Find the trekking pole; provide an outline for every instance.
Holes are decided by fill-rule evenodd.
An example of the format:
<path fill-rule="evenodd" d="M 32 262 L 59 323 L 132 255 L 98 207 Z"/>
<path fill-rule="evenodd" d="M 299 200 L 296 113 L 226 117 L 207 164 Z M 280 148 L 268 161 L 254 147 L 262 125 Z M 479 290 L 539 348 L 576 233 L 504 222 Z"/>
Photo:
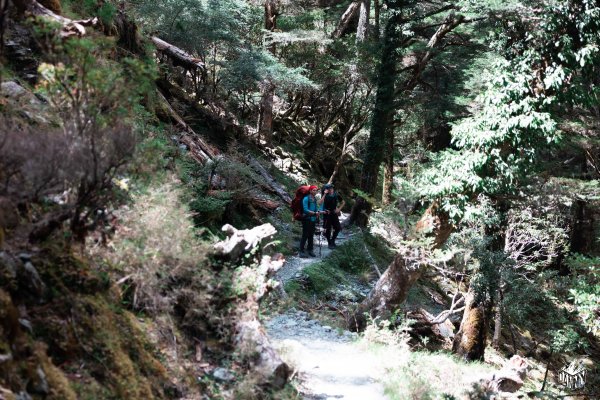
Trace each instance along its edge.
<path fill-rule="evenodd" d="M 319 227 L 319 258 L 322 258 L 322 236 L 323 232 L 321 227 Z"/>

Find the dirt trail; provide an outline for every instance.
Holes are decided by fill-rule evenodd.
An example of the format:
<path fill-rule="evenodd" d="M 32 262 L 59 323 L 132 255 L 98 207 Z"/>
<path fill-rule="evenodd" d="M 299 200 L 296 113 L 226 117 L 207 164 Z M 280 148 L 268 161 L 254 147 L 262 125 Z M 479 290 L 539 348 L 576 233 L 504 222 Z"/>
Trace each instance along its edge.
<path fill-rule="evenodd" d="M 362 347 L 357 341 L 358 334 L 324 325 L 320 322 L 309 318 L 308 313 L 291 308 L 282 314 L 272 316 L 264 322 L 269 337 L 284 359 L 291 365 L 297 378 L 300 382 L 299 388 L 304 399 L 313 400 L 341 399 L 346 400 L 383 400 L 388 398 L 384 395 L 383 385 L 377 380 L 383 375 L 380 365 L 374 355 Z M 297 257 L 290 257 L 275 278 L 282 284 L 300 276 L 302 269 L 309 265 L 329 256 L 331 251 L 325 245 L 322 250 L 322 257 L 301 259 Z M 348 239 L 347 231 L 343 233 L 337 240 L 338 245 Z"/>

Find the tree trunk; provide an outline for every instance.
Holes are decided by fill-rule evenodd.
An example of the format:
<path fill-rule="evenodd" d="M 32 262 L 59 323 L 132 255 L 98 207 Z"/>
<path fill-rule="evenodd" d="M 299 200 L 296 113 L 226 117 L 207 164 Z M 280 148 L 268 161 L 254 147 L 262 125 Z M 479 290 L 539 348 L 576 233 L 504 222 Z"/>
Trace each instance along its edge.
<path fill-rule="evenodd" d="M 421 252 L 429 249 L 407 248 L 399 252 L 385 272 L 378 281 L 375 287 L 348 320 L 349 328 L 355 330 L 363 330 L 367 322 L 365 314 L 369 314 L 373 318 L 379 316 L 385 318 L 390 316 L 406 299 L 410 289 L 422 274 L 427 265 L 422 262 Z M 439 210 L 439 206 L 435 202 L 426 211 L 417 224 L 413 235 L 417 238 L 421 236 L 433 236 L 433 248 L 438 248 L 444 244 L 452 231 L 452 226 L 447 215 Z"/>
<path fill-rule="evenodd" d="M 253 368 L 259 380 L 257 384 L 264 384 L 279 388 L 284 386 L 290 374 L 290 369 L 273 348 L 258 318 L 260 303 L 264 297 L 272 288 L 270 277 L 283 265 L 284 260 L 281 255 L 277 255 L 272 258 L 268 256 L 262 256 L 259 265 L 240 265 L 235 271 L 233 279 L 234 290 L 237 294 L 233 304 L 236 332 L 234 343 L 236 350 L 243 360 L 247 361 Z M 264 224 L 249 230 L 238 230 L 230 225 L 224 225 L 222 229 L 229 237 L 214 246 L 218 257 L 238 263 L 241 258 L 251 252 L 264 241 L 272 237 L 277 232 L 271 224 Z"/>
<path fill-rule="evenodd" d="M 145 49 L 142 46 L 138 26 L 135 21 L 123 12 L 120 9 L 115 16 L 113 22 L 116 28 L 118 35 L 118 45 L 134 54 L 140 55 L 144 54 Z"/>
<path fill-rule="evenodd" d="M 391 132 L 388 136 L 388 147 L 385 162 L 384 176 L 382 198 L 382 202 L 385 206 L 391 204 L 392 200 L 393 181 L 394 175 L 394 140 L 393 127 Z"/>
<path fill-rule="evenodd" d="M 261 98 L 259 114 L 258 129 L 259 138 L 262 138 L 269 147 L 272 143 L 273 121 L 273 104 L 274 100 L 275 86 L 271 79 L 267 78 L 261 84 L 261 90 L 262 94 Z M 264 5 L 265 13 L 265 29 L 268 31 L 273 32 L 276 28 L 277 17 L 279 13 L 276 0 L 266 0 Z M 273 42 L 266 48 L 270 53 L 274 55 L 276 51 L 276 46 Z"/>
<path fill-rule="evenodd" d="M 370 133 L 367 146 L 361 178 L 361 190 L 371 195 L 375 193 L 378 181 L 379 168 L 383 159 L 385 150 L 388 142 L 385 137 L 389 132 L 390 118 L 394 108 L 394 87 L 396 76 L 397 49 L 400 41 L 396 28 L 400 20 L 399 14 L 393 17 L 387 22 L 381 59 L 378 70 L 377 89 Z"/>
<path fill-rule="evenodd" d="M 7 18 L 9 4 L 9 0 L 0 0 L 0 63 L 5 64 L 4 55 L 4 35 L 6 27 Z M 3 75 L 2 77 L 3 68 L 0 68 L 0 85 L 2 82 Z"/>
<path fill-rule="evenodd" d="M 389 132 L 390 119 L 394 108 L 394 87 L 396 76 L 397 49 L 401 41 L 400 35 L 395 30 L 401 19 L 401 14 L 397 13 L 390 18 L 386 25 L 382 54 L 378 69 L 377 89 L 370 133 L 364 158 L 360 189 L 371 196 L 376 192 L 377 188 L 379 170 L 387 144 L 386 136 Z M 355 202 L 350 218 L 350 222 L 365 227 L 368 220 L 367 199 Z M 365 218 L 356 219 L 354 218 L 367 213 Z"/>
<path fill-rule="evenodd" d="M 501 336 L 502 324 L 502 304 L 503 298 L 502 291 L 498 290 L 497 300 L 497 304 L 495 312 L 494 323 L 494 332 L 493 336 L 492 345 L 494 349 L 499 349 Z"/>
<path fill-rule="evenodd" d="M 258 130 L 259 138 L 262 138 L 268 146 L 272 144 L 273 120 L 273 104 L 274 100 L 275 86 L 271 81 L 267 79 L 261 83 L 262 95 L 260 106 L 259 125 Z"/>
<path fill-rule="evenodd" d="M 359 13 L 359 20 L 357 29 L 356 38 L 357 43 L 364 42 L 368 35 L 370 7 L 370 0 L 363 0 L 360 2 Z"/>
<path fill-rule="evenodd" d="M 360 17 L 359 16 L 362 1 L 353 1 L 348 7 L 342 16 L 338 25 L 332 35 L 333 38 L 337 39 L 343 36 L 349 32 L 350 25 L 352 21 Z"/>
<path fill-rule="evenodd" d="M 471 288 L 468 290 L 465 302 L 465 309 L 459 331 L 456 335 L 453 342 L 453 352 L 457 354 L 467 361 L 479 360 L 483 362 L 486 343 L 487 326 L 484 303 L 483 299 L 478 298 Z"/>
<path fill-rule="evenodd" d="M 390 265 L 378 281 L 375 287 L 361 304 L 348 322 L 350 330 L 360 331 L 364 329 L 367 321 L 365 315 L 367 313 L 373 318 L 377 317 L 388 318 L 395 309 L 405 301 L 410 289 L 421 275 L 423 266 L 417 263 L 415 264 L 409 263 L 407 255 L 403 253 L 398 253 Z"/>
<path fill-rule="evenodd" d="M 380 33 L 380 13 L 381 5 L 379 4 L 379 0 L 374 0 L 374 35 L 376 39 L 379 39 Z"/>
<path fill-rule="evenodd" d="M 372 210 L 372 205 L 369 201 L 362 197 L 358 196 L 355 201 L 350 213 L 349 222 L 363 228 L 367 226 L 368 222 L 368 217 Z"/>

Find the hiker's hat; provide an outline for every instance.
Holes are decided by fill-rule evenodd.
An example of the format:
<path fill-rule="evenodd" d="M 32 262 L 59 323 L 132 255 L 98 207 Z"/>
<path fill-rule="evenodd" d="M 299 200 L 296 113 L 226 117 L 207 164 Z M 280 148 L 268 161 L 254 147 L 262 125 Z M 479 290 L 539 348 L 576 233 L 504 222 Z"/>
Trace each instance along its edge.
<path fill-rule="evenodd" d="M 324 189 L 331 189 L 335 186 L 333 184 L 329 183 L 328 183 L 324 185 L 323 188 Z"/>
<path fill-rule="evenodd" d="M 315 190 L 319 188 L 318 187 L 314 185 L 312 185 L 309 187 L 309 191 Z"/>

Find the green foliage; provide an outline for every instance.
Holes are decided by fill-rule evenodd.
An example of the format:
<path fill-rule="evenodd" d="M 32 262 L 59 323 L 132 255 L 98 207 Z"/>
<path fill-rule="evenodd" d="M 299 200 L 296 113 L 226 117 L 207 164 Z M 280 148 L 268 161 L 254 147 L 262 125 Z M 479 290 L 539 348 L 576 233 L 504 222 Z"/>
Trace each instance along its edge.
<path fill-rule="evenodd" d="M 228 64 L 223 74 L 223 84 L 226 89 L 241 90 L 257 90 L 257 84 L 264 80 L 268 80 L 274 83 L 279 91 L 286 91 L 296 89 L 315 88 L 315 84 L 306 77 L 306 72 L 302 67 L 294 68 L 289 68 L 276 59 L 272 54 L 266 51 L 247 50 L 239 53 L 238 57 Z"/>
<path fill-rule="evenodd" d="M 383 380 L 387 397 L 394 400 L 419 399 L 454 399 L 465 398 L 465 394 L 473 383 L 473 376 L 491 373 L 492 369 L 490 366 L 475 362 L 464 362 L 446 353 L 433 353 L 421 351 L 398 350 L 386 345 L 376 352 L 381 363 L 386 366 L 386 376 Z"/>
<path fill-rule="evenodd" d="M 241 44 L 247 35 L 249 26 L 257 26 L 262 16 L 257 7 L 250 6 L 247 2 L 239 0 L 182 0 L 156 1 L 140 0 L 135 6 L 139 17 L 143 24 L 151 30 L 158 30 L 164 39 L 174 44 L 181 46 L 201 55 L 205 58 L 215 46 L 224 46 L 223 49 L 233 49 Z"/>
<path fill-rule="evenodd" d="M 356 235 L 352 239 L 342 244 L 325 259 L 309 265 L 303 269 L 303 273 L 306 277 L 306 281 L 302 283 L 303 287 L 309 290 L 313 293 L 321 295 L 326 294 L 329 290 L 362 274 L 371 270 L 373 261 L 368 255 L 365 249 L 365 245 L 369 247 L 379 261 L 384 260 L 383 262 L 386 266 L 389 261 L 390 254 L 386 253 L 386 249 L 380 248 L 381 244 L 373 236 L 365 237 L 362 235 Z M 298 289 L 298 283 L 294 283 L 291 287 L 292 291 Z M 315 251 L 318 255 L 318 243 L 315 241 Z"/>
<path fill-rule="evenodd" d="M 307 278 L 307 289 L 316 294 L 321 295 L 325 294 L 329 289 L 333 288 L 340 283 L 345 281 L 346 275 L 332 263 L 327 260 L 312 264 L 303 269 L 303 273 Z"/>
<path fill-rule="evenodd" d="M 555 119 L 560 112 L 554 105 L 559 104 L 595 104 L 597 89 L 593 86 L 590 92 L 589 87 L 594 61 L 598 56 L 598 22 L 589 16 L 597 15 L 598 10 L 591 2 L 568 1 L 554 4 L 540 16 L 541 20 L 538 29 L 527 33 L 520 39 L 527 44 L 526 49 L 510 60 L 496 63 L 493 67 L 493 75 L 481 100 L 481 108 L 471 117 L 462 120 L 453 127 L 453 141 L 458 150 L 449 150 L 434 158 L 431 169 L 425 172 L 420 179 L 421 192 L 429 199 L 441 199 L 444 208 L 455 218 L 460 218 L 466 203 L 473 194 L 484 193 L 495 195 L 506 193 L 514 193 L 537 160 L 539 149 L 557 142 L 560 136 Z M 558 35 L 565 30 L 569 30 L 569 35 Z"/>
<path fill-rule="evenodd" d="M 562 353 L 566 352 L 571 353 L 579 350 L 583 350 L 588 346 L 587 341 L 583 338 L 574 330 L 572 326 L 567 325 L 559 329 L 554 330 L 550 332 L 551 338 L 551 347 L 556 351 Z"/>
<path fill-rule="evenodd" d="M 220 191 L 213 195 L 209 194 L 209 178 L 214 175 L 213 165 L 206 164 L 205 166 L 201 166 L 194 160 L 190 158 L 184 158 L 180 163 L 180 175 L 183 183 L 188 188 L 190 195 L 189 201 L 191 209 L 195 213 L 195 219 L 199 226 L 210 226 L 214 227 L 221 222 L 227 206 L 231 200 L 231 195 L 230 191 Z"/>
<path fill-rule="evenodd" d="M 103 2 L 103 3 L 100 7 L 97 12 L 97 16 L 101 19 L 104 24 L 108 24 L 113 21 L 113 19 L 117 12 L 117 7 L 112 4 L 108 2 Z"/>
<path fill-rule="evenodd" d="M 161 38 L 199 57 L 206 66 L 212 85 L 223 79 L 222 73 L 230 68 L 232 72 L 225 74 L 228 88 L 234 87 L 243 91 L 248 84 L 244 78 L 258 78 L 260 74 L 251 67 L 260 60 L 260 52 L 252 47 L 259 33 L 262 15 L 258 7 L 254 7 L 241 0 L 175 0 L 156 2 L 157 1 L 142 0 L 137 3 L 136 11 L 146 30 L 159 32 Z M 236 78 L 238 73 L 242 74 L 241 81 Z"/>
<path fill-rule="evenodd" d="M 2 146 L 0 159 L 12 161 L 10 174 L 16 178 L 5 184 L 11 195 L 21 196 L 29 201 L 49 203 L 50 198 L 60 193 L 70 193 L 62 202 L 63 212 L 70 212 L 70 236 L 83 242 L 88 230 L 98 226 L 99 211 L 122 200 L 119 188 L 126 165 L 131 161 L 137 142 L 134 124 L 141 118 L 136 114 L 140 111 L 142 99 L 148 99 L 153 91 L 154 66 L 151 62 L 130 58 L 114 59 L 114 41 L 104 38 L 62 38 L 59 33 L 60 28 L 42 18 L 32 22 L 33 35 L 42 52 L 38 69 L 39 79 L 36 92 L 46 100 L 44 108 L 51 117 L 52 122 L 41 119 L 42 128 L 22 123 L 20 130 L 13 128 L 0 134 L 4 139 L 6 135 L 15 135 L 8 140 L 0 140 L 4 143 L 10 143 L 12 147 Z M 9 184 L 17 186 L 8 188 Z"/>
<path fill-rule="evenodd" d="M 352 191 L 355 195 L 361 197 L 372 204 L 374 204 L 376 203 L 376 199 L 367 193 L 363 191 L 358 188 L 353 188 Z"/>
<path fill-rule="evenodd" d="M 326 261 L 336 267 L 353 274 L 359 274 L 370 269 L 371 267 L 371 261 L 366 254 L 364 244 L 367 244 L 369 247 L 374 244 L 377 244 L 375 239 L 371 236 L 371 242 L 362 244 L 366 240 L 366 235 L 357 235 L 359 236 L 342 244 L 328 257 Z"/>
<path fill-rule="evenodd" d="M 198 226 L 206 226 L 217 232 L 223 223 L 231 223 L 238 228 L 244 228 L 252 224 L 252 220 L 248 219 L 248 211 L 255 213 L 249 203 L 248 198 L 254 194 L 254 185 L 259 184 L 264 184 L 264 179 L 242 161 L 238 161 L 238 156 L 233 149 L 229 158 L 219 157 L 203 165 L 199 164 L 189 156 L 179 161 L 181 180 L 188 188 L 188 199 L 191 209 L 195 214 L 194 218 Z"/>
<path fill-rule="evenodd" d="M 62 0 L 61 2 L 64 8 L 75 13 L 77 17 L 83 17 L 87 18 L 92 16 L 96 16 L 101 20 L 103 24 L 108 25 L 112 23 L 113 19 L 117 12 L 117 8 L 115 4 L 109 0 L 104 1 L 98 0 L 85 0 L 81 1 L 73 0 Z"/>
<path fill-rule="evenodd" d="M 537 149 L 557 141 L 559 137 L 556 125 L 548 112 L 538 111 L 541 105 L 539 98 L 528 97 L 528 82 L 534 77 L 526 73 L 517 74 L 505 63 L 497 66 L 495 81 L 490 83 L 482 101 L 484 107 L 474 117 L 463 120 L 453 128 L 453 142 L 460 150 L 447 150 L 434 156 L 431 169 L 424 172 L 420 178 L 420 188 L 424 196 L 431 199 L 441 199 L 443 207 L 454 218 L 460 218 L 470 197 L 477 193 L 497 194 L 514 192 L 517 187 L 536 160 Z"/>
<path fill-rule="evenodd" d="M 551 275 L 546 274 L 534 281 L 530 281 L 508 269 L 502 272 L 502 279 L 505 283 L 503 306 L 510 319 L 511 323 L 533 332 L 542 332 L 546 333 L 553 329 L 557 329 L 565 324 L 567 321 L 564 315 L 553 300 L 554 300 L 546 290 L 540 290 L 540 286 L 543 286 L 544 281 L 551 279 Z"/>
<path fill-rule="evenodd" d="M 109 54 L 114 49 L 114 43 L 107 39 L 83 39 L 59 41 L 56 34 L 48 31 L 52 26 L 38 28 L 38 36 L 47 50 L 46 55 L 49 62 L 40 64 L 39 71 L 42 79 L 38 88 L 39 92 L 50 100 L 51 104 L 65 121 L 74 121 L 77 130 L 100 128 L 112 123 L 118 118 L 122 123 L 132 116 L 134 107 L 154 89 L 153 81 L 156 75 L 156 69 L 151 61 L 131 58 L 124 58 L 117 62 L 110 59 Z M 91 118 L 94 125 L 89 127 Z"/>
<path fill-rule="evenodd" d="M 587 330 L 597 335 L 600 334 L 600 257 L 591 258 L 578 254 L 574 254 L 567 260 L 567 264 L 571 272 L 571 289 L 569 290 L 570 298 L 574 303 L 577 312 Z"/>

